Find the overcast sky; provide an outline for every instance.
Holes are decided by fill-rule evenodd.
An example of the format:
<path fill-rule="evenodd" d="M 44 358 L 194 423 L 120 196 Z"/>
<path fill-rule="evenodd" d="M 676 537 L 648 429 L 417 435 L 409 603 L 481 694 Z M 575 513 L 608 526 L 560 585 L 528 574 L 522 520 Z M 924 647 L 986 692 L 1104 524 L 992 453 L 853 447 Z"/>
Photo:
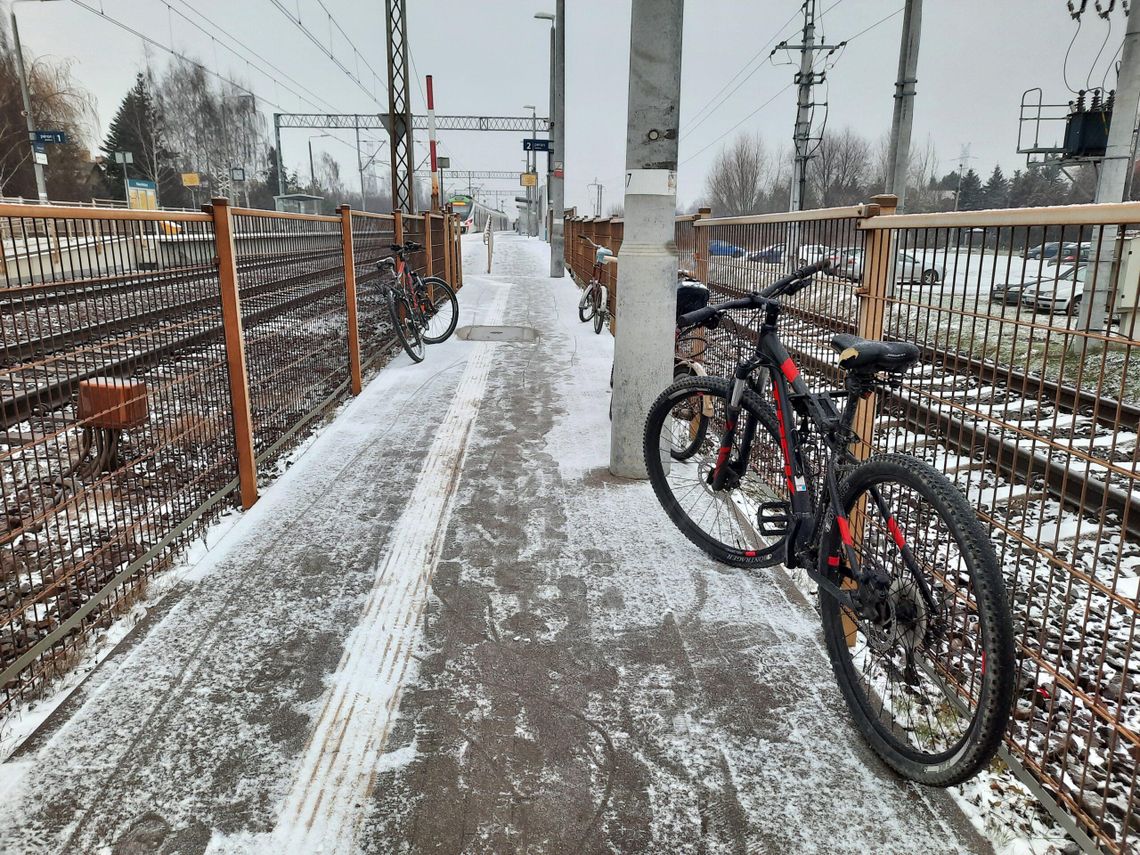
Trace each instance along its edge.
<path fill-rule="evenodd" d="M 1040 86 L 1048 103 L 1067 101 L 1065 57 L 1071 42 L 1066 74 L 1073 89 L 1114 82 L 1113 62 L 1123 37 L 1124 19 L 1118 10 L 1108 25 L 1089 10 L 1078 34 L 1062 0 L 945 0 L 924 4 L 913 143 L 933 140 L 944 172 L 956 167 L 961 147 L 970 143 L 973 167 L 985 173 L 997 162 L 1008 172 L 1025 164 L 1016 151 L 1019 102 L 1024 89 Z M 319 0 L 282 0 L 327 49 L 331 35 L 333 52 L 382 99 L 378 106 L 270 0 L 110 0 L 81 1 L 247 85 L 264 100 L 263 109 L 312 112 L 315 108 L 286 89 L 343 112 L 376 112 L 388 106 L 382 81 L 377 87 L 365 63 L 385 75 L 382 0 L 322 0 L 336 22 L 331 26 Z M 679 198 L 683 205 L 701 195 L 707 170 L 721 145 L 741 130 L 758 131 L 773 149 L 789 145 L 795 110 L 792 66 L 766 60 L 775 42 L 797 39 L 802 20 L 797 0 L 687 0 L 684 27 Z M 438 113 L 523 115 L 523 104 L 536 104 L 545 115 L 548 101 L 548 23 L 532 19 L 536 11 L 553 11 L 553 0 L 407 0 L 412 59 L 419 76 L 433 73 Z M 630 0 L 567 0 L 567 204 L 590 209 L 588 185 L 596 178 L 605 186 L 605 208 L 618 201 L 623 171 L 629 49 Z M 828 88 L 819 90 L 829 128 L 850 127 L 873 139 L 889 131 L 902 14 L 902 0 L 820 0 L 824 36 L 829 43 L 852 40 L 828 72 Z M 75 77 L 97 97 L 101 135 L 137 71 L 145 62 L 164 63 L 166 56 L 71 0 L 21 4 L 16 7 L 25 49 L 73 60 Z M 517 133 L 449 133 L 441 137 L 442 151 L 463 169 L 521 169 L 523 153 Z M 215 40 L 189 26 L 177 13 L 193 18 L 191 5 L 315 94 L 305 93 L 278 74 L 258 72 L 255 58 L 238 59 Z M 283 131 L 286 164 L 307 174 L 308 130 Z M 348 177 L 356 175 L 351 131 L 339 143 L 320 137 L 312 145 L 339 158 Z M 727 100 L 714 111 L 708 101 L 743 68 L 749 69 L 726 89 Z M 475 182 L 512 197 L 518 189 L 509 182 Z M 426 108 L 419 86 L 412 91 L 415 111 Z M 364 58 L 357 59 L 338 27 L 349 34 Z"/>

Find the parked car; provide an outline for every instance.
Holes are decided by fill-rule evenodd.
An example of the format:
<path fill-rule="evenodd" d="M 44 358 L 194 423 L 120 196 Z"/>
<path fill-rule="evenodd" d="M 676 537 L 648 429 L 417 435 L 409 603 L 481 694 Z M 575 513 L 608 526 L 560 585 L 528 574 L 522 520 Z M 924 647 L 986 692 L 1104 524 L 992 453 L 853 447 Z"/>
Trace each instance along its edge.
<path fill-rule="evenodd" d="M 752 253 L 748 255 L 748 260 L 752 262 L 777 264 L 783 261 L 785 250 L 785 245 L 781 243 L 773 245 Z"/>
<path fill-rule="evenodd" d="M 723 240 L 715 239 L 717 240 L 710 240 L 708 246 L 709 256 L 726 256 L 735 258 L 739 258 L 745 256 L 745 250 L 740 247 Z"/>
<path fill-rule="evenodd" d="M 1051 259 L 1077 249 L 1077 243 L 1046 242 L 1036 247 L 1027 249 L 1023 257 L 1027 259 Z"/>
<path fill-rule="evenodd" d="M 811 264 L 827 259 L 833 258 L 835 254 L 835 250 L 825 245 L 800 245 L 797 255 L 798 265 L 802 267 Z"/>
<path fill-rule="evenodd" d="M 1092 247 L 1088 244 L 1067 244 L 1068 249 L 1063 248 L 1054 259 L 1053 263 L 1069 264 L 1078 263 L 1085 263 L 1090 260 Z"/>
<path fill-rule="evenodd" d="M 1021 302 L 1023 293 L 1027 288 L 1034 287 L 1040 282 L 1040 278 L 1031 274 L 1022 280 L 1010 279 L 1003 283 L 993 282 L 990 291 L 990 301 L 1007 305 L 1016 305 Z"/>
<path fill-rule="evenodd" d="M 1079 311 L 1088 265 L 1080 264 L 1062 268 L 1053 275 L 1045 277 L 1036 283 L 1027 286 L 1023 289 L 1021 299 L 1023 304 L 1037 312 L 1047 312 L 1051 314 L 1075 314 Z"/>
<path fill-rule="evenodd" d="M 926 259 L 914 253 L 899 251 L 896 254 L 895 277 L 897 282 L 912 282 L 935 286 L 945 278 L 945 269 L 941 263 L 931 259 Z M 836 259 L 836 270 L 838 274 L 860 282 L 863 276 L 863 249 L 854 249 L 841 252 Z"/>

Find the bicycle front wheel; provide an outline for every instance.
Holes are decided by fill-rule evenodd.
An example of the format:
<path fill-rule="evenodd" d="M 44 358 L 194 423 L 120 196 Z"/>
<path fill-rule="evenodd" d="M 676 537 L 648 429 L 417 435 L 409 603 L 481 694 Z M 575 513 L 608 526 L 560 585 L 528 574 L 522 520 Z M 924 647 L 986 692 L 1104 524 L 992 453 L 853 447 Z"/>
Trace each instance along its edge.
<path fill-rule="evenodd" d="M 749 389 L 742 399 L 741 425 L 737 430 L 729 459 L 738 459 L 746 421 L 755 421 L 756 431 L 747 463 L 736 481 L 717 491 L 709 483 L 725 430 L 725 417 L 731 386 L 727 379 L 693 375 L 673 382 L 654 402 L 647 418 L 644 439 L 645 465 L 656 496 L 673 522 L 689 540 L 720 562 L 735 566 L 762 567 L 783 562 L 786 522 L 772 521 L 790 514 L 791 504 L 778 437 L 778 423 L 774 411 Z M 760 526 L 761 505 L 769 521 Z M 704 428 L 694 422 L 694 414 L 700 413 Z"/>
<path fill-rule="evenodd" d="M 578 314 L 581 322 L 588 322 L 592 317 L 594 313 L 595 307 L 592 297 L 593 289 L 592 285 L 587 285 L 582 294 L 578 306 Z"/>
<path fill-rule="evenodd" d="M 424 358 L 424 346 L 419 315 L 415 308 L 404 293 L 390 290 L 387 297 L 389 311 L 397 337 L 405 351 L 414 362 L 421 362 Z"/>
<path fill-rule="evenodd" d="M 821 589 L 820 597 L 825 640 L 839 685 L 861 733 L 880 756 L 901 775 L 927 785 L 948 786 L 966 780 L 988 763 L 1000 745 L 1013 703 L 1015 660 L 1012 624 L 998 562 L 990 541 L 963 495 L 937 470 L 905 454 L 877 456 L 853 469 L 839 489 L 856 554 L 864 567 L 885 570 L 890 580 L 884 595 L 852 611 Z M 821 570 L 857 594 L 837 527 L 833 525 L 821 548 Z"/>
<path fill-rule="evenodd" d="M 442 343 L 452 335 L 457 325 L 459 314 L 458 302 L 454 291 L 445 280 L 433 276 L 420 279 L 421 312 L 428 322 L 422 335 L 423 341 L 428 344 Z"/>

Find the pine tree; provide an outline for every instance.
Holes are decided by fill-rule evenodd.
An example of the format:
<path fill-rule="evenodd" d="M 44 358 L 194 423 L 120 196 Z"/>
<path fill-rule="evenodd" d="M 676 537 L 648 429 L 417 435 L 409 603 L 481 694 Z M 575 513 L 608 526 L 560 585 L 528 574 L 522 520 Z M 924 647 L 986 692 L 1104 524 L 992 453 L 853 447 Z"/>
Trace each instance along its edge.
<path fill-rule="evenodd" d="M 996 166 L 984 186 L 982 192 L 983 207 L 992 209 L 1008 207 L 1010 196 L 1010 182 L 1006 179 L 1000 166 Z"/>
<path fill-rule="evenodd" d="M 963 175 L 960 187 L 958 205 L 958 210 L 979 210 L 983 205 L 983 190 L 981 180 L 975 171 L 971 168 Z"/>
<path fill-rule="evenodd" d="M 113 119 L 106 139 L 101 148 L 105 156 L 103 168 L 109 191 L 117 198 L 125 198 L 123 165 L 115 160 L 116 152 L 130 152 L 134 160 L 127 168 L 127 175 L 157 182 L 160 205 L 179 205 L 186 194 L 181 186 L 173 155 L 166 146 L 163 118 L 146 75 L 139 73 L 134 84 L 124 97 Z"/>

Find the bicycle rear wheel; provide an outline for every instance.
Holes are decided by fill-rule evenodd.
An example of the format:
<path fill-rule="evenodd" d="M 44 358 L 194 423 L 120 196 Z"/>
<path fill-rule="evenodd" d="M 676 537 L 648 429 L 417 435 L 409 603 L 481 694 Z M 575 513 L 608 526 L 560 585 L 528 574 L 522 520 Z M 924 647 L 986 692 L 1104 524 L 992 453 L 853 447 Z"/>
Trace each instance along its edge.
<path fill-rule="evenodd" d="M 673 412 L 673 417 L 682 421 L 688 416 L 688 436 L 690 441 L 685 445 L 683 432 L 677 436 L 677 444 L 669 450 L 673 460 L 686 461 L 699 451 L 707 433 L 709 419 L 706 410 L 710 409 L 702 394 L 695 394 L 686 401 L 677 405 Z M 688 362 L 681 362 L 674 369 L 674 381 L 686 378 L 699 376 Z"/>
<path fill-rule="evenodd" d="M 785 526 L 766 524 L 761 532 L 759 517 L 762 504 L 767 506 L 770 514 L 778 508 L 790 513 L 790 493 L 783 475 L 784 467 L 775 413 L 750 390 L 745 392 L 742 402 L 741 428 L 736 431 L 732 458 L 738 455 L 746 419 L 756 420 L 756 432 L 748 462 L 736 485 L 714 492 L 708 480 L 717 460 L 721 440 L 725 431 L 725 415 L 730 393 L 730 381 L 720 378 L 696 376 L 677 380 L 662 393 L 650 408 L 644 435 L 645 464 L 655 494 L 670 518 L 688 539 L 717 560 L 733 566 L 760 567 L 781 563 L 785 556 Z M 693 432 L 693 410 L 711 412 L 705 419 L 705 431 L 698 439 Z"/>
<path fill-rule="evenodd" d="M 839 685 L 861 733 L 880 756 L 903 776 L 928 785 L 947 786 L 966 780 L 989 762 L 1001 743 L 1013 700 L 1015 663 L 1013 632 L 1000 570 L 993 548 L 964 496 L 940 472 L 908 455 L 894 454 L 873 458 L 852 470 L 840 488 L 842 506 L 847 514 L 855 551 L 864 567 L 878 567 L 889 575 L 890 583 L 882 603 L 853 612 L 821 589 L 820 598 L 825 640 Z M 837 526 L 832 525 L 821 550 L 821 568 L 836 581 L 853 587 L 846 565 L 842 545 Z"/>
<path fill-rule="evenodd" d="M 594 332 L 599 335 L 606 324 L 609 317 L 608 306 L 608 295 L 607 290 L 604 286 L 598 285 L 594 290 L 592 299 L 594 304 L 593 315 L 592 314 Z"/>
<path fill-rule="evenodd" d="M 456 328 L 459 315 L 459 307 L 455 292 L 445 280 L 435 276 L 422 278 L 422 299 L 420 308 L 427 321 L 427 326 L 422 335 L 423 341 L 428 344 L 441 343 L 450 337 Z"/>
<path fill-rule="evenodd" d="M 421 362 L 424 358 L 424 345 L 422 337 L 420 320 L 416 311 L 405 293 L 394 290 L 389 290 L 387 297 L 389 311 L 397 337 L 405 351 L 414 362 Z"/>

